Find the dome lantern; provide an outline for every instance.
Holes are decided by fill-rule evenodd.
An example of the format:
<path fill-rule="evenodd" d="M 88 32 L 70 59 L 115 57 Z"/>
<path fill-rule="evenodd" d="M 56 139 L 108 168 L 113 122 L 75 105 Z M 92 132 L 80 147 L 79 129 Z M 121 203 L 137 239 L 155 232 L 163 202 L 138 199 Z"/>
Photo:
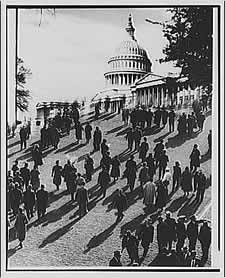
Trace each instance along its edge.
<path fill-rule="evenodd" d="M 134 36 L 135 29 L 132 22 L 132 15 L 130 14 L 128 18 L 128 24 L 126 28 L 125 29 L 130 36 L 131 36 L 132 40 L 136 40 Z"/>

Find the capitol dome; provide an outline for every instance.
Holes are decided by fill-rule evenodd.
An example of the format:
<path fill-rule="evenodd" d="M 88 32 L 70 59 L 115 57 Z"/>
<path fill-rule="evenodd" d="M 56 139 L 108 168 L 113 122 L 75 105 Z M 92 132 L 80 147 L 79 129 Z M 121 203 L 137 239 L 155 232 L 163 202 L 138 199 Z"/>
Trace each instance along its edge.
<path fill-rule="evenodd" d="M 148 57 L 147 53 L 144 48 L 139 45 L 135 37 L 134 32 L 135 34 L 135 29 L 132 22 L 132 17 L 129 15 L 127 27 L 125 29 L 128 34 L 128 38 L 120 43 L 118 47 L 116 47 L 114 54 L 108 61 L 108 71 L 104 74 L 106 82 L 106 87 L 117 87 L 115 88 L 127 87 L 127 88 L 134 84 L 137 80 L 143 77 L 147 73 L 151 72 L 151 62 Z"/>

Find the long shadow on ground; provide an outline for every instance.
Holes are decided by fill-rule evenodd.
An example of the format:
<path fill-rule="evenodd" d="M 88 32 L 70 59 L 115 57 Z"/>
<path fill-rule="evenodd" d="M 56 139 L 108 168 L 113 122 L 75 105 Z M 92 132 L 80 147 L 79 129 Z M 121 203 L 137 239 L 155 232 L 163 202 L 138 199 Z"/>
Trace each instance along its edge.
<path fill-rule="evenodd" d="M 177 134 L 173 137 L 168 138 L 168 141 L 166 145 L 167 148 L 175 148 L 180 146 L 186 142 L 187 141 L 197 137 L 200 133 L 199 131 L 196 132 L 191 135 L 192 136 L 186 135 L 182 136 L 178 134 Z"/>

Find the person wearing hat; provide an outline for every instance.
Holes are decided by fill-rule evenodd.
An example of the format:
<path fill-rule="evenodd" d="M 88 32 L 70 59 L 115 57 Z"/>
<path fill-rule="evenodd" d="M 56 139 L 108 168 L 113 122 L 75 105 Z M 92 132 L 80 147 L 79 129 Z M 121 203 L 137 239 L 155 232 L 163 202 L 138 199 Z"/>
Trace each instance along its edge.
<path fill-rule="evenodd" d="M 24 167 L 21 168 L 20 171 L 21 176 L 23 179 L 25 186 L 25 188 L 26 190 L 29 184 L 30 178 L 30 171 L 28 167 L 28 163 L 26 161 L 24 164 Z"/>
<path fill-rule="evenodd" d="M 171 213 L 168 211 L 166 211 L 166 217 L 165 222 L 168 226 L 169 228 L 167 239 L 168 237 L 167 246 L 169 251 L 171 251 L 172 247 L 173 240 L 174 241 L 176 241 L 176 226 L 177 224 L 175 219 L 171 217 Z"/>
<path fill-rule="evenodd" d="M 36 197 L 37 199 L 37 211 L 38 219 L 40 219 L 40 218 L 45 216 L 47 206 L 48 202 L 48 193 L 45 189 L 45 187 L 42 183 L 41 188 L 41 189 L 37 191 Z"/>
<path fill-rule="evenodd" d="M 196 244 L 199 232 L 198 229 L 198 221 L 197 223 L 195 215 L 193 215 L 190 217 L 190 221 L 188 225 L 187 226 L 187 235 L 189 242 L 189 249 L 190 251 L 195 250 L 196 246 Z"/>
<path fill-rule="evenodd" d="M 20 129 L 20 133 L 19 131 L 20 137 L 20 145 L 21 147 L 20 149 L 22 152 L 23 146 L 26 150 L 27 144 L 27 131 L 25 127 L 26 126 L 22 126 Z"/>
<path fill-rule="evenodd" d="M 110 266 L 122 266 L 122 264 L 120 260 L 121 256 L 121 255 L 120 251 L 114 251 L 114 255 L 112 259 L 110 260 L 109 265 Z"/>
<path fill-rule="evenodd" d="M 161 175 L 162 177 L 165 173 L 165 171 L 167 167 L 167 163 L 169 162 L 169 158 L 167 154 L 166 155 L 166 150 L 163 150 L 162 153 L 159 158 L 159 180 L 161 179 Z M 172 177 L 171 178 L 172 180 Z"/>
<path fill-rule="evenodd" d="M 102 140 L 102 133 L 98 126 L 97 126 L 94 132 L 93 137 L 93 142 L 94 152 L 97 151 L 101 150 L 100 149 L 100 145 Z"/>
<path fill-rule="evenodd" d="M 137 126 L 134 131 L 133 134 L 135 145 L 135 150 L 138 151 L 139 151 L 140 142 L 141 142 L 142 133 L 141 129 Z"/>
<path fill-rule="evenodd" d="M 178 222 L 176 226 L 176 239 L 177 237 L 176 249 L 177 253 L 180 253 L 181 252 L 181 248 L 185 245 L 184 244 L 186 237 L 186 227 L 184 223 L 186 217 L 184 216 L 179 216 L 178 218 Z"/>
<path fill-rule="evenodd" d="M 143 160 L 142 161 L 143 163 L 146 157 L 146 155 L 149 149 L 149 144 L 147 143 L 147 139 L 148 138 L 144 137 L 139 150 L 139 159 Z"/>
<path fill-rule="evenodd" d="M 173 181 L 172 192 L 175 192 L 179 188 L 181 180 L 181 170 L 180 163 L 181 162 L 177 161 L 175 162 L 175 166 L 173 166 Z"/>
<path fill-rule="evenodd" d="M 197 144 L 194 144 L 193 149 L 190 155 L 190 171 L 192 172 L 193 169 L 193 174 L 197 169 L 199 166 L 200 168 L 200 157 L 201 155 Z"/>
<path fill-rule="evenodd" d="M 129 128 L 127 133 L 125 137 L 127 141 L 128 145 L 128 149 L 131 151 L 133 149 L 134 135 L 133 136 L 134 130 L 131 128 Z"/>
<path fill-rule="evenodd" d="M 108 186 L 110 182 L 110 177 L 109 173 L 105 167 L 104 165 L 102 168 L 102 170 L 99 174 L 98 179 L 98 181 L 97 181 L 100 186 L 101 190 L 101 195 L 102 193 L 104 198 L 106 195 L 106 191 Z"/>
<path fill-rule="evenodd" d="M 15 160 L 15 161 L 12 167 L 13 176 L 15 176 L 16 172 L 20 170 L 19 169 L 18 164 L 19 164 L 18 160 Z"/>
<path fill-rule="evenodd" d="M 196 201 L 201 203 L 203 200 L 205 192 L 206 186 L 206 176 L 203 174 L 201 168 L 198 172 L 198 176 L 196 184 L 197 189 L 196 187 L 197 192 L 196 197 Z"/>
<path fill-rule="evenodd" d="M 199 240 L 201 244 L 202 254 L 201 262 L 203 266 L 204 265 L 208 259 L 209 248 L 211 244 L 211 229 L 208 225 L 208 222 L 206 221 L 204 221 L 202 227 L 201 225 L 200 231 L 198 237 Z"/>
<path fill-rule="evenodd" d="M 62 177 L 62 166 L 59 165 L 59 160 L 56 160 L 56 164 L 54 165 L 52 169 L 52 173 L 51 175 L 53 178 L 53 182 L 56 186 L 57 190 L 59 190 L 59 186 L 61 185 Z"/>
<path fill-rule="evenodd" d="M 148 169 L 147 164 L 148 163 L 144 162 L 140 171 L 139 176 L 140 186 L 143 191 L 143 187 L 145 183 L 149 180 Z"/>
<path fill-rule="evenodd" d="M 175 117 L 176 115 L 173 109 L 171 109 L 168 115 L 169 119 L 169 131 L 170 133 L 174 131 L 174 127 Z"/>
<path fill-rule="evenodd" d="M 162 139 L 161 139 L 159 143 L 157 143 L 154 149 L 154 158 L 156 162 L 155 168 L 157 168 L 159 163 L 160 158 L 163 152 L 164 148 L 165 147 Z"/>
<path fill-rule="evenodd" d="M 31 185 L 29 185 L 23 195 L 24 195 L 23 198 L 24 205 L 26 212 L 28 220 L 33 217 L 33 212 L 35 204 L 35 194 L 32 190 L 32 189 Z"/>
<path fill-rule="evenodd" d="M 85 159 L 84 166 L 86 173 L 86 182 L 88 182 L 92 180 L 92 176 L 94 169 L 94 162 L 90 155 L 88 153 Z"/>
<path fill-rule="evenodd" d="M 19 184 L 16 182 L 14 187 L 11 193 L 11 205 L 13 212 L 14 215 L 17 215 L 19 207 L 22 201 L 23 196 L 22 192 L 19 187 Z"/>
<path fill-rule="evenodd" d="M 107 144 L 107 140 L 105 139 L 104 138 L 101 144 L 101 153 L 103 158 L 105 155 L 109 150 L 109 146 Z"/>
<path fill-rule="evenodd" d="M 128 205 L 126 196 L 121 189 L 117 189 L 117 193 L 113 201 L 113 205 L 117 210 L 117 217 L 116 222 L 119 222 L 124 216 L 123 212 L 126 208 L 127 210 Z"/>
<path fill-rule="evenodd" d="M 147 219 L 140 225 L 140 229 L 138 237 L 141 241 L 141 245 L 143 248 L 144 249 L 142 258 L 143 260 L 146 256 L 149 249 L 150 244 L 153 242 L 154 234 L 154 228 L 152 224 L 152 220 L 151 219 Z"/>
<path fill-rule="evenodd" d="M 22 210 L 22 208 L 19 208 L 18 211 L 18 213 L 16 217 L 15 226 L 16 231 L 17 235 L 18 238 L 20 243 L 19 244 L 20 248 L 24 247 L 23 246 L 22 243 L 25 239 L 26 233 L 26 225 L 28 222 L 28 221 Z"/>
<path fill-rule="evenodd" d="M 130 230 L 129 232 L 128 230 L 124 236 L 123 235 L 122 242 L 122 253 L 124 249 L 126 249 L 128 254 L 131 261 L 129 265 L 132 265 L 134 261 L 139 263 L 138 248 L 138 246 L 139 242 L 135 235 L 131 234 Z"/>
<path fill-rule="evenodd" d="M 85 127 L 85 132 L 86 144 L 88 144 L 91 138 L 92 127 L 88 121 Z"/>
<path fill-rule="evenodd" d="M 196 252 L 197 251 L 193 250 L 192 249 L 191 254 L 187 260 L 187 266 L 192 267 L 199 267 L 200 265 L 200 261 L 197 257 L 196 259 Z"/>
<path fill-rule="evenodd" d="M 136 177 L 137 165 L 135 161 L 134 162 L 134 157 L 135 156 L 131 155 L 130 159 L 126 162 L 125 167 L 126 168 L 125 171 L 127 179 L 127 184 L 129 185 L 131 193 L 133 191 Z"/>
<path fill-rule="evenodd" d="M 85 182 L 82 182 L 80 186 L 77 190 L 76 194 L 75 199 L 77 202 L 79 206 L 79 216 L 80 218 L 84 216 L 87 212 L 88 210 L 87 206 L 88 208 L 88 192 L 86 188 L 85 187 Z"/>
<path fill-rule="evenodd" d="M 164 246 L 166 248 L 168 240 L 169 227 L 167 223 L 165 223 L 165 222 L 161 216 L 159 217 L 158 218 L 157 231 L 157 235 L 158 249 L 159 253 L 163 250 Z"/>

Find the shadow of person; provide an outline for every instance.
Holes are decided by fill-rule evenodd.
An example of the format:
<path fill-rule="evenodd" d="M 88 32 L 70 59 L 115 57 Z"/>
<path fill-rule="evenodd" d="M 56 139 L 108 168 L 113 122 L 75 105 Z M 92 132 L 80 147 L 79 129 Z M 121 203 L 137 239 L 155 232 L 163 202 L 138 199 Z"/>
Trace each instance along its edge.
<path fill-rule="evenodd" d="M 21 249 L 21 248 L 18 244 L 17 246 L 8 250 L 7 251 L 7 256 L 8 258 L 14 255 L 17 251 Z"/>
<path fill-rule="evenodd" d="M 96 236 L 93 236 L 90 240 L 87 245 L 87 249 L 83 252 L 84 254 L 88 253 L 91 249 L 95 248 L 100 245 L 113 234 L 113 231 L 118 223 L 119 222 L 115 222 L 105 230 Z"/>

